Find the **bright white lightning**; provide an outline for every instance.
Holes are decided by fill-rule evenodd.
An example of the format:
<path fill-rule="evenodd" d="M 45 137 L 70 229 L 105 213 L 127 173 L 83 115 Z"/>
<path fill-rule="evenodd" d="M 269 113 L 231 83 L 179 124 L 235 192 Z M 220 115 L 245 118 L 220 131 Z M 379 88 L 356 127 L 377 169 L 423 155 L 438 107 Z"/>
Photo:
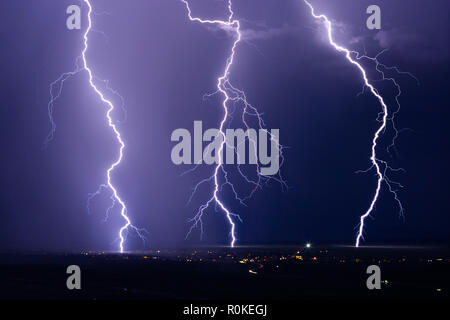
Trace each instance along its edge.
<path fill-rule="evenodd" d="M 111 209 L 118 203 L 120 207 L 120 215 L 125 220 L 125 224 L 121 227 L 118 233 L 119 245 L 120 252 L 124 253 L 124 246 L 128 229 L 133 229 L 144 242 L 145 238 L 141 232 L 147 232 L 143 229 L 139 229 L 132 224 L 130 219 L 127 214 L 127 210 L 126 205 L 120 197 L 116 188 L 111 181 L 111 175 L 114 170 L 122 161 L 125 144 L 111 116 L 111 114 L 115 108 L 112 102 L 106 98 L 102 92 L 94 83 L 95 78 L 91 69 L 88 65 L 86 54 L 88 49 L 89 33 L 98 31 L 92 30 L 92 21 L 91 16 L 93 12 L 92 6 L 89 0 L 83 0 L 88 8 L 87 18 L 88 26 L 83 36 L 83 49 L 80 56 L 76 59 L 76 69 L 71 72 L 64 73 L 50 85 L 50 94 L 51 98 L 48 107 L 50 121 L 52 126 L 51 130 L 44 143 L 45 146 L 53 139 L 56 127 L 53 117 L 53 108 L 55 101 L 61 94 L 64 83 L 67 79 L 83 71 L 87 71 L 89 78 L 89 84 L 104 104 L 107 104 L 108 108 L 106 115 L 109 126 L 115 134 L 116 139 L 119 144 L 119 155 L 115 162 L 106 170 L 106 184 L 102 184 L 96 192 L 89 195 L 88 201 L 100 193 L 103 189 L 107 189 L 111 190 L 112 194 L 111 198 L 112 202 L 111 206 L 107 209 L 106 219 Z M 108 86 L 108 81 L 104 81 L 107 89 L 113 93 L 119 96 L 123 103 L 123 98 Z M 57 94 L 53 93 L 55 85 L 58 87 Z M 81 67 L 78 61 L 81 60 Z"/>
<path fill-rule="evenodd" d="M 397 73 L 406 74 L 418 80 L 409 73 L 400 71 L 397 67 L 387 67 L 378 61 L 378 54 L 374 59 L 365 55 L 359 55 L 359 53 L 343 47 L 335 43 L 333 38 L 332 25 L 328 17 L 323 14 L 317 15 L 312 5 L 307 0 L 303 0 L 310 9 L 312 16 L 316 19 L 323 21 L 327 30 L 328 40 L 331 45 L 339 52 L 344 52 L 347 60 L 358 68 L 363 78 L 364 84 L 378 101 L 382 107 L 381 120 L 381 124 L 375 132 L 372 142 L 370 159 L 372 163 L 371 168 L 376 168 L 377 183 L 374 195 L 367 210 L 361 215 L 355 245 L 358 248 L 363 237 L 365 219 L 370 216 L 374 209 L 380 193 L 381 187 L 384 181 L 387 185 L 389 190 L 394 196 L 395 201 L 399 204 L 401 216 L 404 210 L 396 191 L 392 186 L 394 184 L 401 188 L 401 185 L 389 179 L 386 175 L 386 170 L 398 171 L 403 169 L 393 169 L 384 161 L 377 158 L 376 153 L 377 143 L 380 136 L 385 130 L 387 125 L 387 121 L 393 121 L 395 114 L 399 111 L 400 105 L 398 100 L 401 93 L 400 87 L 396 81 L 392 78 L 386 78 L 384 72 L 379 68 L 380 66 L 386 69 L 394 69 Z M 388 119 L 388 108 L 383 98 L 374 86 L 370 83 L 365 70 L 358 61 L 356 61 L 365 58 L 375 62 L 377 71 L 382 75 L 382 79 L 392 81 L 397 89 L 397 94 L 395 98 L 398 108 Z M 393 124 L 395 135 L 391 144 L 388 148 L 393 147 L 395 140 L 398 136 L 398 131 Z"/>
<path fill-rule="evenodd" d="M 203 24 L 208 24 L 217 25 L 226 30 L 232 30 L 235 34 L 235 39 L 232 45 L 230 56 L 228 57 L 223 74 L 217 80 L 217 91 L 214 93 L 220 93 L 223 97 L 222 106 L 224 113 L 223 117 L 220 123 L 219 133 L 222 137 L 221 143 L 218 153 L 218 162 L 215 168 L 213 175 L 199 182 L 195 187 L 190 199 L 191 199 L 201 184 L 214 180 L 214 189 L 212 197 L 205 203 L 200 206 L 196 214 L 190 221 L 193 223 L 186 237 L 187 238 L 195 227 L 200 226 L 202 236 L 203 234 L 203 225 L 202 218 L 205 211 L 212 203 L 216 203 L 224 213 L 230 226 L 230 246 L 234 247 L 237 240 L 235 230 L 236 226 L 233 217 L 242 221 L 239 215 L 233 213 L 227 208 L 219 197 L 219 193 L 225 185 L 230 187 L 236 199 L 242 204 L 253 195 L 256 190 L 262 187 L 261 183 L 263 179 L 266 180 L 273 179 L 281 183 L 283 187 L 287 186 L 280 174 L 276 177 L 265 177 L 260 175 L 259 170 L 259 165 L 257 165 L 257 179 L 253 180 L 247 177 L 242 171 L 239 165 L 237 167 L 239 173 L 246 182 L 254 186 L 251 192 L 243 198 L 239 196 L 233 185 L 228 178 L 228 174 L 223 165 L 223 153 L 226 142 L 226 137 L 224 131 L 225 124 L 229 118 L 228 102 L 240 102 L 244 104 L 242 115 L 242 122 L 248 130 L 249 128 L 246 117 L 255 117 L 261 130 L 262 128 L 273 139 L 272 135 L 268 131 L 264 129 L 264 122 L 255 107 L 248 103 L 244 92 L 236 88 L 231 84 L 229 79 L 230 71 L 234 61 L 236 53 L 236 49 L 242 38 L 240 21 L 234 18 L 234 13 L 232 9 L 232 1 L 228 0 L 227 6 L 228 10 L 228 20 L 212 20 L 193 17 L 191 9 L 187 0 L 181 0 L 186 7 L 190 21 L 194 21 Z M 280 150 L 281 162 L 280 167 L 282 166 L 284 159 L 282 152 L 283 147 L 277 143 L 277 146 Z M 253 147 L 253 151 L 256 152 L 256 142 L 250 139 L 249 142 Z M 223 174 L 224 182 L 220 184 L 219 179 L 220 171 Z"/>

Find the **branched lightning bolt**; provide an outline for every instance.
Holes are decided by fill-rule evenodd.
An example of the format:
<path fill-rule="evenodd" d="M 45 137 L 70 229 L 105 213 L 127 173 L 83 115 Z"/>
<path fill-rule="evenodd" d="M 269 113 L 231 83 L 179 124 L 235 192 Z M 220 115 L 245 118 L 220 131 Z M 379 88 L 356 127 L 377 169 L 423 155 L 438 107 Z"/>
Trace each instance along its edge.
<path fill-rule="evenodd" d="M 245 93 L 232 85 L 229 78 L 231 68 L 235 59 L 236 49 L 242 38 L 240 21 L 234 18 L 234 14 L 231 0 L 227 0 L 228 16 L 228 20 L 215 20 L 203 19 L 193 16 L 188 0 L 181 0 L 186 7 L 189 20 L 205 24 L 216 25 L 227 31 L 233 31 L 235 35 L 230 54 L 227 60 L 223 74 L 217 80 L 217 92 L 204 96 L 207 97 L 219 93 L 223 96 L 222 105 L 224 113 L 223 117 L 220 123 L 219 132 L 222 138 L 220 147 L 218 153 L 218 162 L 215 168 L 213 175 L 200 181 L 194 188 L 189 201 L 190 201 L 198 189 L 201 184 L 214 181 L 214 189 L 211 198 L 205 203 L 201 205 L 195 215 L 190 221 L 192 224 L 187 234 L 186 239 L 196 227 L 200 227 L 201 235 L 203 237 L 203 223 L 202 218 L 206 210 L 214 203 L 223 211 L 230 226 L 230 246 L 233 248 L 237 240 L 236 235 L 236 227 L 234 219 L 242 221 L 239 215 L 231 212 L 220 199 L 219 194 L 225 186 L 229 186 L 234 195 L 236 200 L 245 206 L 245 200 L 249 199 L 258 189 L 262 187 L 262 182 L 273 179 L 281 183 L 282 186 L 288 188 L 281 175 L 268 177 L 260 175 L 260 168 L 257 164 L 257 178 L 254 180 L 249 178 L 241 169 L 239 165 L 236 167 L 239 173 L 245 181 L 254 186 L 249 194 L 244 197 L 240 197 L 233 184 L 229 179 L 228 174 L 223 164 L 223 153 L 225 145 L 227 144 L 224 129 L 228 120 L 230 120 L 232 112 L 229 110 L 228 103 L 243 103 L 243 107 L 241 119 L 247 130 L 249 127 L 247 117 L 254 117 L 258 123 L 260 129 L 264 130 L 276 144 L 280 151 L 280 167 L 283 165 L 284 159 L 282 152 L 283 148 L 265 128 L 264 123 L 260 113 L 248 102 Z M 252 146 L 254 152 L 256 153 L 257 147 L 256 141 L 248 137 L 248 141 Z M 223 182 L 219 182 L 219 175 L 222 174 Z M 196 166 L 187 172 L 195 170 Z M 236 147 L 233 148 L 237 156 Z"/>
<path fill-rule="evenodd" d="M 361 73 L 364 83 L 364 88 L 368 88 L 371 93 L 379 102 L 382 108 L 382 111 L 377 119 L 381 124 L 375 132 L 372 142 L 370 159 L 372 163 L 372 167 L 362 172 L 366 172 L 374 168 L 376 169 L 377 183 L 375 192 L 368 209 L 361 216 L 356 239 L 355 246 L 358 247 L 363 236 L 365 219 L 370 216 L 374 209 L 380 193 L 383 181 L 388 186 L 388 190 L 392 193 L 399 207 L 400 213 L 403 216 L 404 209 L 397 193 L 398 190 L 394 187 L 402 188 L 402 185 L 390 179 L 387 175 L 387 171 L 401 171 L 404 169 L 398 168 L 391 168 L 386 161 L 377 158 L 376 150 L 378 141 L 380 136 L 386 129 L 388 121 L 391 121 L 394 132 L 394 136 L 391 143 L 388 147 L 388 151 L 393 148 L 399 133 L 395 125 L 394 120 L 395 115 L 399 112 L 400 108 L 399 98 L 401 94 L 401 90 L 399 85 L 394 78 L 386 77 L 384 70 L 393 70 L 399 74 L 405 74 L 412 77 L 418 81 L 412 74 L 402 71 L 396 67 L 389 67 L 379 62 L 378 58 L 384 51 L 380 52 L 377 56 L 373 57 L 362 55 L 355 51 L 350 50 L 335 43 L 333 37 L 332 24 L 326 15 L 322 14 L 316 14 L 314 8 L 307 0 L 303 0 L 310 9 L 311 14 L 314 18 L 322 21 L 327 29 L 328 41 L 338 52 L 344 52 L 347 60 L 358 68 Z M 371 83 L 364 68 L 358 61 L 362 59 L 368 59 L 375 63 L 376 71 L 382 76 L 382 80 L 387 80 L 392 82 L 398 91 L 395 97 L 397 108 L 389 117 L 388 108 L 383 98 L 376 88 Z"/>
<path fill-rule="evenodd" d="M 96 192 L 89 195 L 88 202 L 88 211 L 89 209 L 89 203 L 92 198 L 98 195 L 105 189 L 109 189 L 112 193 L 111 197 L 112 205 L 107 209 L 106 216 L 107 219 L 112 208 L 119 203 L 121 217 L 125 220 L 125 224 L 121 227 L 118 233 L 119 245 L 120 252 L 124 253 L 124 245 L 128 231 L 131 229 L 136 232 L 139 237 L 144 241 L 146 240 L 143 234 L 146 230 L 135 227 L 128 216 L 125 202 L 120 197 L 116 188 L 111 181 L 111 175 L 114 170 L 122 161 L 125 144 L 118 129 L 111 116 L 111 114 L 115 108 L 112 102 L 106 98 L 100 89 L 95 85 L 94 80 L 98 80 L 93 74 L 92 70 L 88 65 L 86 55 L 88 48 L 89 34 L 92 32 L 99 32 L 92 28 L 92 19 L 93 9 L 89 0 L 82 0 L 88 8 L 87 18 L 88 26 L 83 36 L 83 48 L 81 54 L 76 60 L 76 67 L 74 71 L 68 72 L 61 75 L 58 79 L 51 83 L 50 88 L 50 101 L 48 105 L 48 109 L 51 126 L 51 130 L 44 143 L 45 146 L 53 139 L 56 129 L 56 125 L 53 116 L 54 102 L 60 97 L 64 83 L 66 80 L 82 71 L 87 71 L 89 78 L 89 84 L 98 96 L 102 102 L 108 106 L 106 116 L 109 126 L 115 134 L 116 139 L 119 144 L 119 155 L 115 162 L 113 162 L 106 172 L 106 183 L 101 185 Z M 123 108 L 123 98 L 115 91 L 109 87 L 109 82 L 105 80 L 100 80 L 104 83 L 107 90 L 120 97 L 122 103 L 121 107 Z M 55 95 L 55 88 L 57 88 Z"/>

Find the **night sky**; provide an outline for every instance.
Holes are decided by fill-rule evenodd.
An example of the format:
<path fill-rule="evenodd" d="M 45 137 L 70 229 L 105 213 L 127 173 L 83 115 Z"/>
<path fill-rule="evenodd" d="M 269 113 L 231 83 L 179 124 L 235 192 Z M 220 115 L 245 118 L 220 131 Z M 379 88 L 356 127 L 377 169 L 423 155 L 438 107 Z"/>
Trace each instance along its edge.
<path fill-rule="evenodd" d="M 239 45 L 230 78 L 235 86 L 245 90 L 249 101 L 263 113 L 268 128 L 279 128 L 286 159 L 281 171 L 290 188 L 286 192 L 277 182 L 271 182 L 243 206 L 234 201 L 228 189 L 222 195 L 222 200 L 244 220 L 237 224 L 238 244 L 295 244 L 307 242 L 353 244 L 360 215 L 366 210 L 373 195 L 376 179 L 374 172 L 355 174 L 356 170 L 369 168 L 370 147 L 380 107 L 371 94 L 358 95 L 363 85 L 360 73 L 326 42 L 324 27 L 313 19 L 302 0 L 234 0 L 235 17 L 241 20 L 244 39 Z M 86 8 L 82 6 L 82 30 L 66 30 L 66 6 L 80 3 L 74 0 L 5 0 L 0 3 L 1 74 L 0 143 L 0 250 L 117 250 L 117 232 L 122 223 L 117 210 L 113 210 L 108 221 L 103 221 L 109 203 L 108 192 L 97 198 L 87 213 L 87 196 L 105 181 L 105 171 L 117 155 L 118 145 L 105 120 L 106 107 L 88 85 L 86 72 L 82 72 L 65 82 L 63 93 L 55 105 L 54 115 L 57 126 L 55 138 L 44 150 L 42 144 L 50 129 L 47 111 L 50 84 L 63 72 L 71 71 L 83 47 L 82 36 L 86 26 Z M 124 97 L 127 114 L 119 110 L 113 113 L 126 144 L 124 161 L 113 174 L 113 180 L 126 204 L 133 223 L 150 231 L 146 246 L 131 234 L 127 243 L 128 250 L 176 246 L 228 244 L 228 226 L 222 213 L 209 210 L 205 222 L 205 234 L 202 242 L 197 231 L 184 240 L 190 225 L 187 221 L 210 195 L 212 186 L 203 185 L 191 203 L 187 202 L 195 184 L 209 175 L 213 166 L 203 166 L 193 173 L 181 176 L 190 166 L 176 166 L 171 161 L 171 132 L 179 127 L 193 130 L 193 120 L 202 120 L 204 128 L 217 128 L 222 115 L 219 99 L 203 100 L 203 94 L 213 92 L 231 48 L 234 34 L 188 21 L 184 5 L 179 0 L 93 0 L 95 32 L 90 35 L 88 61 L 96 76 L 110 80 L 110 85 Z M 390 48 L 379 60 L 413 73 L 421 83 L 405 75 L 397 75 L 403 93 L 400 99 L 402 108 L 396 119 L 397 127 L 402 130 L 397 142 L 397 153 L 384 151 L 393 135 L 390 126 L 380 140 L 379 154 L 394 166 L 404 168 L 406 172 L 392 176 L 405 187 L 399 193 L 405 209 L 405 218 L 401 218 L 395 202 L 384 186 L 372 219 L 367 220 L 364 244 L 448 244 L 450 222 L 449 193 L 448 62 L 448 1 L 403 0 L 397 1 L 311 0 L 318 12 L 327 14 L 336 26 L 336 41 L 344 46 L 373 56 L 385 48 Z M 226 19 L 225 1 L 191 1 L 195 16 Z M 382 14 L 382 30 L 367 30 L 365 9 L 372 4 L 379 4 Z M 392 109 L 395 91 L 390 83 L 374 82 Z M 371 79 L 379 79 L 371 64 L 367 64 Z M 117 96 L 109 95 L 115 105 L 121 105 Z M 239 180 L 236 186 L 245 190 L 245 185 Z"/>

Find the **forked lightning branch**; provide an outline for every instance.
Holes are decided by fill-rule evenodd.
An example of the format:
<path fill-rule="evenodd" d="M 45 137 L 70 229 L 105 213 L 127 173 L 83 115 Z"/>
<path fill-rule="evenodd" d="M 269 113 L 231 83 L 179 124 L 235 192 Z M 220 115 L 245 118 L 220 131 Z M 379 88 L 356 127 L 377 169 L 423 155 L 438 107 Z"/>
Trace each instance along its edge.
<path fill-rule="evenodd" d="M 194 135 L 192 136 L 189 130 L 181 128 L 174 130 L 171 136 L 171 141 L 179 142 L 173 148 L 171 154 L 172 162 L 177 165 L 184 164 L 190 165 L 191 164 L 199 165 L 204 163 L 208 165 L 219 164 L 221 159 L 225 159 L 224 163 L 229 165 L 242 164 L 259 165 L 260 170 L 259 173 L 265 176 L 270 176 L 278 173 L 280 165 L 279 129 L 271 129 L 270 133 L 265 129 L 256 130 L 252 128 L 244 130 L 240 128 L 236 129 L 225 129 L 225 148 L 220 148 L 224 142 L 223 136 L 218 129 L 214 128 L 207 129 L 203 134 L 202 121 L 194 121 Z M 270 145 L 270 153 L 267 147 Z"/>

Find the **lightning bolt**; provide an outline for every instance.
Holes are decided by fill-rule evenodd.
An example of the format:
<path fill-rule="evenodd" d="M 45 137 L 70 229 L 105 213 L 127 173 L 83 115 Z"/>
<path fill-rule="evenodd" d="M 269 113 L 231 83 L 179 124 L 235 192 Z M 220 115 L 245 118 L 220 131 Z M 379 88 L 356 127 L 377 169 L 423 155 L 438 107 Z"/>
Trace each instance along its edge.
<path fill-rule="evenodd" d="M 279 172 L 278 176 L 270 177 L 261 175 L 259 164 L 256 165 L 257 179 L 250 179 L 241 169 L 239 165 L 237 167 L 238 172 L 245 182 L 254 186 L 246 197 L 240 197 L 233 184 L 229 179 L 228 174 L 223 165 L 223 151 L 226 144 L 226 138 L 224 130 L 226 124 L 230 119 L 230 111 L 228 105 L 231 102 L 235 103 L 239 102 L 244 105 L 241 118 L 243 124 L 249 130 L 248 117 L 254 117 L 258 124 L 259 128 L 264 130 L 276 144 L 280 151 L 280 168 L 284 163 L 283 148 L 278 142 L 264 127 L 265 125 L 260 113 L 247 100 L 245 93 L 232 85 L 229 78 L 231 69 L 236 55 L 236 49 L 242 38 L 240 21 L 234 18 L 234 14 L 231 0 L 227 0 L 228 20 L 212 20 L 199 18 L 193 16 L 188 0 L 180 0 L 184 4 L 186 8 L 189 20 L 203 24 L 218 26 L 226 31 L 232 31 L 235 35 L 230 54 L 227 59 L 223 73 L 217 80 L 217 91 L 212 94 L 205 95 L 205 97 L 209 97 L 219 92 L 223 96 L 222 107 L 224 113 L 220 124 L 218 137 L 221 136 L 221 142 L 218 154 L 218 162 L 212 176 L 200 181 L 194 188 L 193 192 L 189 200 L 190 201 L 198 189 L 200 185 L 208 182 L 213 181 L 214 185 L 213 192 L 211 198 L 205 203 L 201 205 L 193 218 L 189 220 L 192 224 L 186 236 L 186 239 L 196 227 L 200 227 L 201 231 L 201 236 L 203 236 L 203 223 L 202 219 L 206 210 L 214 203 L 219 207 L 224 214 L 230 226 L 230 246 L 234 247 L 237 240 L 235 218 L 242 222 L 242 220 L 239 215 L 231 212 L 220 198 L 219 193 L 225 186 L 229 186 L 235 197 L 241 204 L 245 205 L 245 200 L 249 199 L 256 191 L 262 187 L 262 182 L 273 179 L 281 183 L 282 186 L 287 188 L 287 185 Z M 247 136 L 247 138 L 255 153 L 257 149 L 256 141 Z M 219 182 L 219 176 L 221 173 L 223 177 L 223 182 Z M 197 167 L 186 172 L 190 172 L 198 167 Z M 233 151 L 236 153 L 236 146 Z"/>
<path fill-rule="evenodd" d="M 370 216 L 374 209 L 378 199 L 383 182 L 388 186 L 388 190 L 393 194 L 395 200 L 398 204 L 401 216 L 403 217 L 404 209 L 394 186 L 402 188 L 402 185 L 390 179 L 387 175 L 387 171 L 403 171 L 403 169 L 391 168 L 387 162 L 378 158 L 376 153 L 378 141 L 380 136 L 386 129 L 388 121 L 391 121 L 394 132 L 394 136 L 391 143 L 388 147 L 388 151 L 393 148 L 399 132 L 395 126 L 394 119 L 395 115 L 399 112 L 400 108 L 399 98 L 401 94 L 401 90 L 399 85 L 394 78 L 386 77 L 384 70 L 393 70 L 399 74 L 405 74 L 412 77 L 418 81 L 412 74 L 402 71 L 396 67 L 389 67 L 379 62 L 378 57 L 386 50 L 384 50 L 374 57 L 370 57 L 366 55 L 361 55 L 357 52 L 338 45 L 333 38 L 332 24 L 326 15 L 323 14 L 317 15 L 314 8 L 307 0 L 303 0 L 305 4 L 309 7 L 312 17 L 323 22 L 327 30 L 328 40 L 330 44 L 336 51 L 344 53 L 347 60 L 353 65 L 357 67 L 361 74 L 364 82 L 364 88 L 368 88 L 371 93 L 378 101 L 382 108 L 382 112 L 380 113 L 381 119 L 376 119 L 381 123 L 376 131 L 372 140 L 370 160 L 372 164 L 368 170 L 362 171 L 365 172 L 375 168 L 377 179 L 376 189 L 373 197 L 367 210 L 361 215 L 356 239 L 355 246 L 359 247 L 361 239 L 364 239 L 363 235 L 366 218 Z M 382 80 L 390 80 L 398 90 L 395 99 L 398 108 L 389 116 L 388 108 L 383 98 L 375 87 L 369 81 L 366 71 L 358 61 L 362 59 L 368 59 L 375 63 L 377 72 L 382 75 Z"/>
<path fill-rule="evenodd" d="M 106 183 L 101 185 L 96 192 L 89 195 L 88 202 L 101 193 L 105 189 L 109 189 L 112 193 L 111 197 L 112 205 L 107 209 L 106 218 L 107 218 L 111 209 L 117 204 L 120 206 L 120 214 L 125 222 L 118 232 L 119 248 L 120 252 L 124 253 L 124 246 L 128 232 L 131 228 L 143 241 L 147 240 L 143 234 L 147 230 L 138 228 L 132 224 L 127 212 L 127 208 L 125 203 L 120 197 L 117 189 L 112 182 L 111 176 L 116 167 L 122 162 L 125 144 L 118 129 L 111 116 L 115 108 L 114 104 L 104 96 L 103 92 L 95 85 L 94 80 L 99 80 L 94 77 L 93 72 L 89 66 L 87 61 L 86 54 L 88 50 L 89 34 L 92 32 L 99 32 L 92 28 L 92 19 L 93 9 L 89 0 L 83 0 L 88 9 L 87 18 L 88 26 L 83 36 L 83 48 L 81 54 L 76 60 L 74 71 L 64 73 L 60 77 L 50 84 L 50 100 L 48 104 L 48 109 L 51 126 L 51 130 L 44 143 L 45 147 L 54 137 L 56 128 L 56 124 L 53 118 L 53 112 L 55 101 L 60 97 L 65 81 L 71 77 L 83 71 L 88 72 L 89 84 L 92 89 L 98 96 L 102 102 L 108 106 L 106 114 L 107 121 L 109 126 L 112 130 L 119 145 L 119 155 L 117 158 L 106 171 Z M 117 95 L 121 98 L 123 107 L 123 98 L 115 91 L 110 88 L 108 82 L 103 80 L 105 84 L 106 89 Z"/>

